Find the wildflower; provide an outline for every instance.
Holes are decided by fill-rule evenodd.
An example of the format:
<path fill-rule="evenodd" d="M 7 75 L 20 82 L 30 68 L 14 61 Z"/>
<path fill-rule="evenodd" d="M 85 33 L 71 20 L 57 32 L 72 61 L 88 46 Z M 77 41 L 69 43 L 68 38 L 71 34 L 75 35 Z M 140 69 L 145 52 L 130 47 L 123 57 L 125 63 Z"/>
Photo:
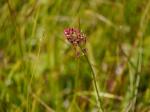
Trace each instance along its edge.
<path fill-rule="evenodd" d="M 82 45 L 86 43 L 86 38 L 85 34 L 80 31 L 79 29 L 71 28 L 66 28 L 64 31 L 64 33 L 68 41 L 74 46 L 78 46 Z"/>
<path fill-rule="evenodd" d="M 90 68 L 92 72 L 93 80 L 97 95 L 100 107 L 99 108 L 101 112 L 103 112 L 103 108 L 101 104 L 102 104 L 98 89 L 98 87 L 96 83 L 96 75 L 94 71 L 87 55 L 87 51 L 85 47 L 84 49 L 86 42 L 86 38 L 85 34 L 80 31 L 79 29 L 71 28 L 66 28 L 64 31 L 64 33 L 66 37 L 67 40 L 72 44 L 75 49 L 75 52 L 77 48 L 80 48 L 81 53 L 83 53 L 85 58 L 87 61 Z M 76 52 L 76 56 L 78 57 L 80 56 L 80 52 Z"/>
<path fill-rule="evenodd" d="M 64 33 L 66 37 L 66 38 L 73 46 L 75 50 L 77 57 L 81 56 L 80 55 L 80 51 L 77 51 L 77 48 L 81 48 L 82 52 L 85 53 L 87 53 L 84 51 L 86 51 L 85 47 L 83 50 L 82 47 L 85 46 L 86 42 L 86 38 L 85 34 L 78 29 L 72 28 L 66 28 L 64 31 Z"/>

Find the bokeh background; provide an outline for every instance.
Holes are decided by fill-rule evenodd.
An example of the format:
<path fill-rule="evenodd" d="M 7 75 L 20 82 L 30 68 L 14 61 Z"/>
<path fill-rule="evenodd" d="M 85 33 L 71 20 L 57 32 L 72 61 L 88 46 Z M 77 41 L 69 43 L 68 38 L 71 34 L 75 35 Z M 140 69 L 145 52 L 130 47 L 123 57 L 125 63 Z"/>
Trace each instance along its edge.
<path fill-rule="evenodd" d="M 87 41 L 86 45 L 88 57 L 96 75 L 97 84 L 99 88 L 99 92 L 102 100 L 102 105 L 105 111 L 106 112 L 150 112 L 150 0 L 70 0 L 1 0 L 0 3 L 0 112 L 97 112 L 98 110 L 95 90 L 92 83 L 92 75 L 84 56 L 76 57 L 75 52 L 71 44 L 67 42 L 64 33 L 64 29 L 70 27 L 78 28 L 84 32 L 87 36 Z"/>

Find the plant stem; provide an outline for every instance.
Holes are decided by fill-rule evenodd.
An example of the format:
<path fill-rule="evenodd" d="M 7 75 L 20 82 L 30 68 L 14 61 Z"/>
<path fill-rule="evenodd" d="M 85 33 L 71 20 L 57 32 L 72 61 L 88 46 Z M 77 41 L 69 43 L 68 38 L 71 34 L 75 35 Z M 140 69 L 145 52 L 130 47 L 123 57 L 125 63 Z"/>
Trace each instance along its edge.
<path fill-rule="evenodd" d="M 98 87 L 96 83 L 96 76 L 93 69 L 88 57 L 86 53 L 85 54 L 85 50 L 84 52 L 83 50 L 80 46 L 80 48 L 82 51 L 86 59 L 86 61 L 87 61 L 90 68 L 92 72 L 93 80 L 94 86 L 97 94 L 99 105 L 100 112 L 104 112 L 103 108 L 102 107 L 102 102 L 99 94 Z"/>

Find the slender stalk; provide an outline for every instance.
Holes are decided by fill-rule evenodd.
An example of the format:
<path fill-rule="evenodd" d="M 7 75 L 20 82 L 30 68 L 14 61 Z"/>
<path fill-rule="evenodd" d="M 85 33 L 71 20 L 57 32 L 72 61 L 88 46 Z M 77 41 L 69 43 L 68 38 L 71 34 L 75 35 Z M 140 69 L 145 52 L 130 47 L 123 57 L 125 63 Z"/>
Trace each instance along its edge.
<path fill-rule="evenodd" d="M 99 104 L 98 108 L 99 106 L 100 112 L 104 112 L 104 110 L 102 106 L 102 102 L 99 94 L 98 87 L 96 83 L 96 76 L 93 69 L 88 57 L 86 53 L 85 54 L 85 50 L 84 52 L 83 50 L 80 46 L 80 48 L 82 51 L 86 59 L 86 61 L 87 61 L 90 68 L 92 72 L 93 80 L 94 85 L 97 95 Z"/>

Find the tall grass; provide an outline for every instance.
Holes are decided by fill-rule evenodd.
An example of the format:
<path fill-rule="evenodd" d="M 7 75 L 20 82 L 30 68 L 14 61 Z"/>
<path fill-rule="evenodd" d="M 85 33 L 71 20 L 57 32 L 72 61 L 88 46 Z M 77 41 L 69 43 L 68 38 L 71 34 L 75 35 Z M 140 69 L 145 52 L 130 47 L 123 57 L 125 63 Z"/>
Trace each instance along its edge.
<path fill-rule="evenodd" d="M 0 112 L 28 112 L 41 112 L 45 111 L 52 112 L 93 112 L 98 111 L 97 105 L 102 107 L 105 112 L 150 112 L 150 92 L 149 63 L 150 53 L 149 49 L 150 35 L 150 0 L 87 0 L 88 1 L 80 0 L 71 1 L 69 0 L 64 1 L 62 0 L 30 0 L 26 1 L 12 0 L 1 0 L 0 3 L 0 80 Z M 67 27 L 78 27 L 78 21 L 77 17 L 79 17 L 81 22 L 81 30 L 83 30 L 87 36 L 88 61 L 83 55 L 78 60 L 74 56 L 74 52 L 69 44 L 65 40 L 63 30 Z M 95 91 L 91 82 L 94 81 L 95 86 L 102 101 L 100 105 L 98 104 Z M 96 74 L 96 76 L 93 81 L 91 70 Z"/>

